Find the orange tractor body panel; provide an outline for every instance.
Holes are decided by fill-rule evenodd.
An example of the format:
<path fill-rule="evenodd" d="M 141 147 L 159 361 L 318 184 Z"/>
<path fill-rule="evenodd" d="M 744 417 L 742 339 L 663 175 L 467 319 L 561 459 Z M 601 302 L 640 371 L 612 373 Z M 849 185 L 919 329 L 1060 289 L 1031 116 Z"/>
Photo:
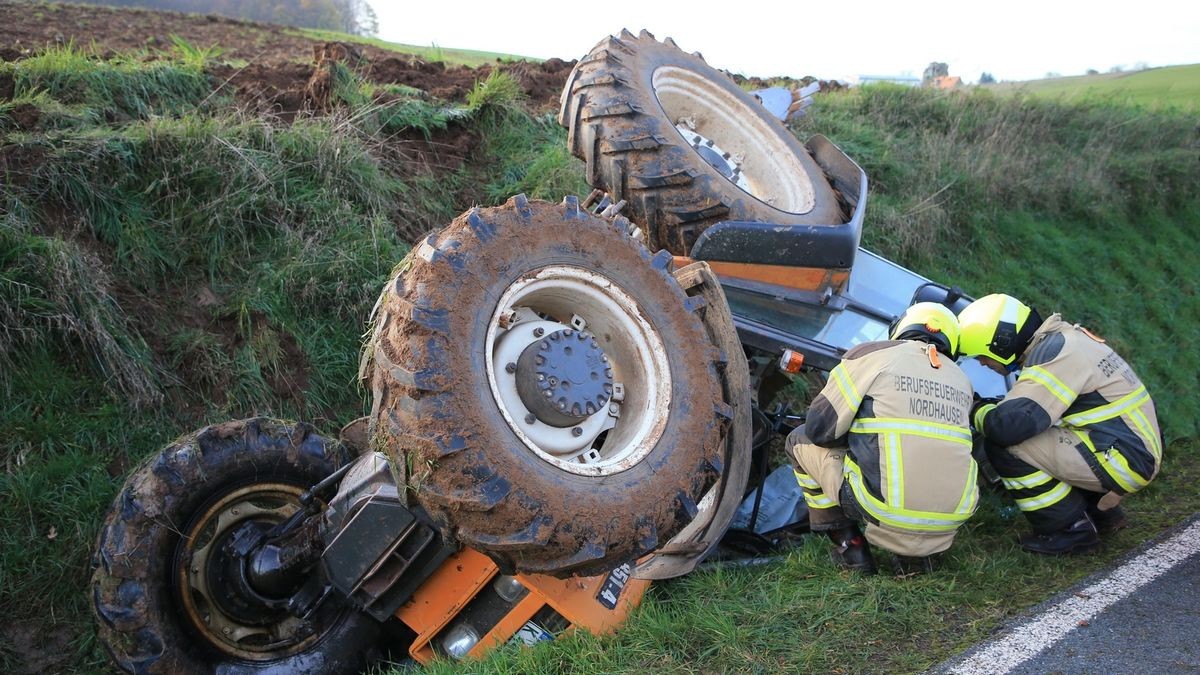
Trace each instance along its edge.
<path fill-rule="evenodd" d="M 828 269 L 824 268 L 714 261 L 706 261 L 713 272 L 720 278 L 729 278 L 775 285 L 797 290 L 819 292 L 829 289 L 840 291 L 846 286 L 850 273 L 850 269 Z M 674 256 L 675 268 L 680 269 L 694 262 L 690 257 Z"/>
<path fill-rule="evenodd" d="M 528 594 L 519 601 L 485 634 L 468 654 L 469 658 L 481 658 L 496 647 L 511 641 L 547 606 L 567 621 L 566 631 L 582 628 L 596 634 L 610 632 L 625 621 L 632 610 L 638 605 L 650 582 L 631 578 L 627 566 L 605 575 L 562 579 L 540 575 L 517 575 L 516 579 L 528 590 Z M 499 568 L 487 556 L 472 549 L 462 549 L 449 557 L 445 562 L 396 613 L 397 617 L 417 634 L 409 650 L 411 658 L 422 664 L 428 664 L 440 656 L 434 645 L 434 639 L 449 627 L 476 595 L 501 574 Z"/>

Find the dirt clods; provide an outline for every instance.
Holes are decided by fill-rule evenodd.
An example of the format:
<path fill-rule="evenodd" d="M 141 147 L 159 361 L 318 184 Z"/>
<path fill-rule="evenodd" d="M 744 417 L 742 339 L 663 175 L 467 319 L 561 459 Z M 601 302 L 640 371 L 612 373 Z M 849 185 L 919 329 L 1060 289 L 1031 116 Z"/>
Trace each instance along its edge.
<path fill-rule="evenodd" d="M 306 89 L 314 76 L 312 101 L 320 111 L 328 101 L 328 83 L 321 64 L 329 61 L 341 62 L 372 83 L 399 84 L 419 89 L 438 99 L 460 103 L 477 83 L 484 80 L 496 69 L 512 74 L 520 83 L 531 105 L 553 107 L 575 61 L 552 59 L 542 63 L 514 62 L 496 63 L 475 68 L 432 62 L 370 45 L 315 41 L 290 28 L 221 17 L 79 5 L 48 5 L 34 13 L 26 3 L 0 0 L 0 60 L 11 61 L 27 58 L 49 46 L 72 45 L 107 57 L 117 53 L 144 52 L 149 59 L 172 52 L 174 35 L 198 49 L 215 49 L 223 62 L 246 63 L 245 67 L 217 66 L 211 71 L 217 84 L 228 82 L 238 103 L 255 113 L 274 112 L 289 122 L 304 106 Z M 12 78 L 0 76 L 0 99 L 12 98 Z"/>

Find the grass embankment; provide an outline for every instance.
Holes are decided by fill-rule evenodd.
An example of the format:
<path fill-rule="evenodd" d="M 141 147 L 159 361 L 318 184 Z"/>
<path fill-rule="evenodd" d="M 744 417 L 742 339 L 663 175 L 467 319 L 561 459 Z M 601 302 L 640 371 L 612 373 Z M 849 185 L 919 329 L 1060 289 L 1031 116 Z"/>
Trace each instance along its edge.
<path fill-rule="evenodd" d="M 564 134 L 549 116 L 530 116 L 520 106 L 510 79 L 485 81 L 462 105 L 450 106 L 400 89 L 365 85 L 347 71 L 338 76 L 339 112 L 330 117 L 301 116 L 292 124 L 237 115 L 205 74 L 205 56 L 182 53 L 172 62 L 98 61 L 73 52 L 0 65 L 0 77 L 13 81 L 13 100 L 1 101 L 0 294 L 0 603 L 6 610 L 0 665 L 11 671 L 25 656 L 21 641 L 71 656 L 54 669 L 98 670 L 106 666 L 93 636 L 85 592 L 88 554 L 103 512 L 130 469 L 172 437 L 210 422 L 262 413 L 309 419 L 329 432 L 364 411 L 364 397 L 353 381 L 362 324 L 380 285 L 413 238 L 476 202 L 495 203 L 520 190 L 544 199 L 584 190 L 579 166 L 563 149 Z M 607 638 L 579 635 L 532 651 L 505 651 L 468 669 L 495 671 L 794 670 L 913 671 L 983 635 L 999 621 L 1200 508 L 1196 451 L 1196 351 L 1178 343 L 1200 320 L 1195 294 L 1198 173 L 1190 152 L 1194 118 L 1103 106 L 1072 107 L 1029 101 L 879 88 L 820 99 L 802 133 L 825 132 L 867 168 L 873 182 L 866 243 L 932 277 L 963 285 L 969 292 L 1010 291 L 1103 331 L 1138 366 L 1158 398 L 1172 443 L 1160 482 L 1128 503 L 1140 527 L 1118 535 L 1101 558 L 1064 562 L 1031 558 L 1014 549 L 1012 534 L 1019 526 L 998 498 L 987 501 L 937 575 L 909 581 L 850 578 L 829 568 L 825 542 L 813 541 L 771 567 L 698 573 L 654 587 L 645 605 L 619 635 Z M 412 160 L 411 144 L 465 132 L 479 139 L 465 164 L 447 167 Z"/>
<path fill-rule="evenodd" d="M 1044 313 L 1061 312 L 1065 318 L 1091 326 L 1131 360 L 1156 397 L 1168 440 L 1196 437 L 1200 417 L 1200 404 L 1194 396 L 1200 357 L 1190 336 L 1200 324 L 1200 302 L 1194 270 L 1200 261 L 1196 239 L 1200 232 L 1200 170 L 1195 157 L 1196 116 L 1099 103 L 1068 105 L 1027 97 L 998 97 L 987 94 L 937 96 L 921 90 L 881 87 L 820 99 L 823 104 L 800 131 L 826 133 L 862 163 L 873 184 L 864 244 L 944 283 L 959 285 L 974 296 L 1003 291 L 1026 299 Z"/>

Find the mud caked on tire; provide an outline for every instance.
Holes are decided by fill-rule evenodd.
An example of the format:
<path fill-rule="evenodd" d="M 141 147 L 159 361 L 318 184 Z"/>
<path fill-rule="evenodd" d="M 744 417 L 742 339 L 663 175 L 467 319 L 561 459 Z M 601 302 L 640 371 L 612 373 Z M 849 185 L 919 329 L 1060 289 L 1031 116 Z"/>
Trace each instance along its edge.
<path fill-rule="evenodd" d="M 665 248 L 677 255 L 686 255 L 703 229 L 723 220 L 757 221 L 783 225 L 836 225 L 844 221 L 841 206 L 822 169 L 793 134 L 726 75 L 709 66 L 700 55 L 683 53 L 670 38 L 661 43 L 645 30 L 637 36 L 625 31 L 602 41 L 574 67 L 562 94 L 559 121 L 568 131 L 569 150 L 585 162 L 588 184 L 627 202 L 626 215 L 646 230 L 651 249 Z"/>
<path fill-rule="evenodd" d="M 657 548 L 693 517 L 698 499 L 719 474 L 730 407 L 724 402 L 716 368 L 724 357 L 710 344 L 697 312 L 702 303 L 688 298 L 670 274 L 671 256 L 664 251 L 655 257 L 629 235 L 629 221 L 591 215 L 571 196 L 559 205 L 517 197 L 498 208 L 473 209 L 415 247 L 384 291 L 377 306 L 368 371 L 374 395 L 372 442 L 407 464 L 410 494 L 433 515 L 445 535 L 494 558 L 504 569 L 564 576 L 600 573 Z"/>
<path fill-rule="evenodd" d="M 221 673 L 360 672 L 379 630 L 374 620 L 331 599 L 326 601 L 306 623 L 282 611 L 246 618 L 215 599 L 225 591 L 215 571 L 218 547 L 239 527 L 276 525 L 300 508 L 299 495 L 337 468 L 339 448 L 306 425 L 266 419 L 250 419 L 211 426 L 180 439 L 141 465 L 127 481 L 116 498 L 99 535 L 91 587 L 100 640 L 121 669 L 133 673 Z"/>

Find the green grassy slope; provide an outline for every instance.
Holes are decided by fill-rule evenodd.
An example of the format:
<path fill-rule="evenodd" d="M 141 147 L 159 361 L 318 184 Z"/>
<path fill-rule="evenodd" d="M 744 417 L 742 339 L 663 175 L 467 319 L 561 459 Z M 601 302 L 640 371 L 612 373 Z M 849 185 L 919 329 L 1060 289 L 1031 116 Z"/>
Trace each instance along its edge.
<path fill-rule="evenodd" d="M 1200 110 L 1200 64 L 1193 64 L 1149 69 L 1140 71 L 1056 78 L 984 86 L 998 93 L 1022 93 L 1045 98 L 1060 99 L 1066 101 L 1098 100 L 1155 107 L 1170 107 L 1194 113 Z"/>
<path fill-rule="evenodd" d="M 0 601 L 7 624 L 55 638 L 53 669 L 100 671 L 106 662 L 94 638 L 85 592 L 89 552 L 103 512 L 130 470 L 171 438 L 214 421 L 260 414 L 302 417 L 330 432 L 364 411 L 364 394 L 353 381 L 363 323 L 382 282 L 416 236 L 475 203 L 498 203 L 516 191 L 551 199 L 585 190 L 580 164 L 564 151 L 565 134 L 548 115 L 527 114 L 510 79 L 499 75 L 482 83 L 466 102 L 447 103 L 398 88 L 366 85 L 346 71 L 338 75 L 335 113 L 290 122 L 239 116 L 213 87 L 204 54 L 183 54 L 165 62 L 94 58 L 61 49 L 0 68 L 15 92 L 0 108 L 0 434 Z M 916 671 L 963 646 L 1018 611 L 1200 508 L 1197 451 L 1197 350 L 1187 341 L 1200 325 L 1197 291 L 1200 173 L 1195 161 L 1195 116 L 1102 103 L 1067 104 L 1021 96 L 961 95 L 874 86 L 819 99 L 798 134 L 825 133 L 865 167 L 872 180 L 865 244 L 926 274 L 976 292 L 1007 291 L 1094 327 L 1130 358 L 1156 395 L 1171 445 L 1158 483 L 1127 503 L 1139 526 L 1119 534 L 1099 558 L 1071 562 L 1030 558 L 1015 549 L 1013 533 L 1022 527 L 1000 498 L 987 501 L 937 575 L 918 580 L 854 579 L 831 570 L 823 541 L 811 541 L 779 564 L 763 568 L 703 572 L 656 586 L 634 620 L 614 637 L 577 636 L 531 651 L 505 651 L 478 665 L 439 665 L 434 671 L 524 672 L 667 671 Z M 475 138 L 467 162 L 445 168 L 415 158 L 414 146 L 449 134 Z M 11 672 L 25 657 L 9 639 L 0 641 L 0 668 Z"/>
<path fill-rule="evenodd" d="M 1104 334 L 1132 361 L 1157 396 L 1168 439 L 1195 437 L 1200 406 L 1187 392 L 1195 389 L 1200 356 L 1191 346 L 1189 327 L 1200 325 L 1200 302 L 1194 270 L 1200 262 L 1200 210 L 1194 196 L 1200 188 L 1200 169 L 1195 162 L 1195 116 L 1099 102 L 1068 104 L 1028 97 L 999 97 L 982 90 L 968 95 L 937 96 L 924 91 L 883 86 L 821 99 L 823 104 L 800 131 L 826 133 L 862 163 L 873 184 L 864 244 L 933 278 L 959 285 L 975 296 L 1002 291 L 1026 298 L 1045 313 L 1057 311 Z"/>
<path fill-rule="evenodd" d="M 475 67 L 499 61 L 527 61 L 535 63 L 543 60 L 518 55 L 454 48 L 441 47 L 435 44 L 427 47 L 391 42 L 382 39 L 350 35 L 333 31 L 313 29 L 294 29 L 298 34 L 315 40 L 348 42 L 369 45 L 399 53 L 413 55 L 430 62 L 443 62 L 448 64 Z"/>

